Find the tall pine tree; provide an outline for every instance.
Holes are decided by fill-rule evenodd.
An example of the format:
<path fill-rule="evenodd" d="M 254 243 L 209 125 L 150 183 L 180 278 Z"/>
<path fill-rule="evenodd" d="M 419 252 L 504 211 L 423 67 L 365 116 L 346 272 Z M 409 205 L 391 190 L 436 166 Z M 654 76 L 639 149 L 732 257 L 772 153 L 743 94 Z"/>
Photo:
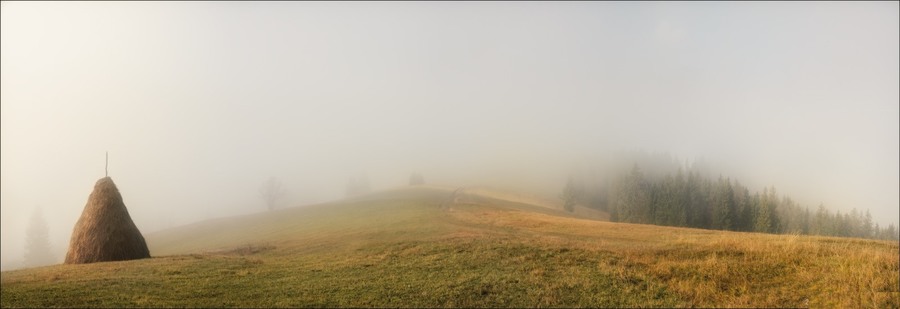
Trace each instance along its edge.
<path fill-rule="evenodd" d="M 43 216 L 41 209 L 37 208 L 33 213 L 26 231 L 26 244 L 24 257 L 26 265 L 33 266 L 40 266 L 54 264 L 55 260 L 50 248 L 48 226 Z"/>

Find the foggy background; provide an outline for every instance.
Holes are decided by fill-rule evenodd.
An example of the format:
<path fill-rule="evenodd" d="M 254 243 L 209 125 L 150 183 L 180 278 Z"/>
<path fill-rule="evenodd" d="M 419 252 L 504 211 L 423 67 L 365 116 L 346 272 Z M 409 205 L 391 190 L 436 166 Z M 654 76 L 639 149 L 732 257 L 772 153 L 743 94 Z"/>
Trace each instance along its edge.
<path fill-rule="evenodd" d="M 1 3 L 0 120 L 0 217 L 2 221 L 2 267 L 22 261 L 28 217 L 40 206 L 49 226 L 50 240 L 61 262 L 74 226 L 95 183 L 104 173 L 104 151 L 109 151 L 109 173 L 118 186 L 133 219 L 143 234 L 205 219 L 266 211 L 257 190 L 270 175 L 280 178 L 288 190 L 289 206 L 342 199 L 348 178 L 366 174 L 374 190 L 405 186 L 411 172 L 421 172 L 428 184 L 505 186 L 555 198 L 571 171 L 621 150 L 667 152 L 689 162 L 700 158 L 755 191 L 771 185 L 813 210 L 821 201 L 831 210 L 869 209 L 878 224 L 898 223 L 900 81 L 898 3 L 720 3 L 506 2 L 496 3 L 198 2 Z"/>

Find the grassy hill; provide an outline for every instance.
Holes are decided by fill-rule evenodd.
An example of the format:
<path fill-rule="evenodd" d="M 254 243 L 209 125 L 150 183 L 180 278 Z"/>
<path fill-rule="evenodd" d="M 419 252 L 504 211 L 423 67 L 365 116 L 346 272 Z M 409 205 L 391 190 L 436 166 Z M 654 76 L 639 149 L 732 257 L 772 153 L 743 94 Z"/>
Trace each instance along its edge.
<path fill-rule="evenodd" d="M 869 240 L 727 232 L 618 223 L 590 220 L 603 214 L 566 214 L 551 204 L 477 189 L 448 211 L 438 207 L 449 195 L 451 188 L 420 186 L 381 192 L 337 202 L 277 210 L 252 215 L 212 220 L 145 235 L 153 258 L 145 260 L 74 265 L 62 265 L 2 272 L 2 307 L 121 307 L 125 306 L 180 307 L 373 307 L 662 307 L 685 306 L 756 307 L 900 307 L 900 250 L 897 243 Z"/>

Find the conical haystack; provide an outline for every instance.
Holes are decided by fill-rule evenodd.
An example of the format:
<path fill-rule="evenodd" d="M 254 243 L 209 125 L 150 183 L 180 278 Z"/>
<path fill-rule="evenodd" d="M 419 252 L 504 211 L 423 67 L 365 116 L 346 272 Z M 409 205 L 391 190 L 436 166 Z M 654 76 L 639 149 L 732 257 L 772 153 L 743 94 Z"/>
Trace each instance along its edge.
<path fill-rule="evenodd" d="M 110 177 L 105 177 L 97 181 L 83 212 L 74 229 L 65 260 L 65 264 L 75 264 L 138 259 L 150 257 L 148 248 L 142 235 L 132 220 L 125 206 L 121 195 Z"/>

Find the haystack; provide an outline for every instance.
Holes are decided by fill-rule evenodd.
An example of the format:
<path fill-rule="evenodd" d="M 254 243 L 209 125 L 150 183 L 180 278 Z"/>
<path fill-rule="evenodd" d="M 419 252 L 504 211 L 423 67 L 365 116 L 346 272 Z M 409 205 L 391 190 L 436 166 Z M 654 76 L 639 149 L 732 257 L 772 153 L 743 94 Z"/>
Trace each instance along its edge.
<path fill-rule="evenodd" d="M 138 259 L 150 257 L 148 248 L 142 235 L 132 220 L 125 206 L 121 195 L 110 177 L 104 177 L 97 181 L 80 218 L 75 226 L 65 260 L 65 264 L 77 264 L 107 261 L 117 261 Z"/>

